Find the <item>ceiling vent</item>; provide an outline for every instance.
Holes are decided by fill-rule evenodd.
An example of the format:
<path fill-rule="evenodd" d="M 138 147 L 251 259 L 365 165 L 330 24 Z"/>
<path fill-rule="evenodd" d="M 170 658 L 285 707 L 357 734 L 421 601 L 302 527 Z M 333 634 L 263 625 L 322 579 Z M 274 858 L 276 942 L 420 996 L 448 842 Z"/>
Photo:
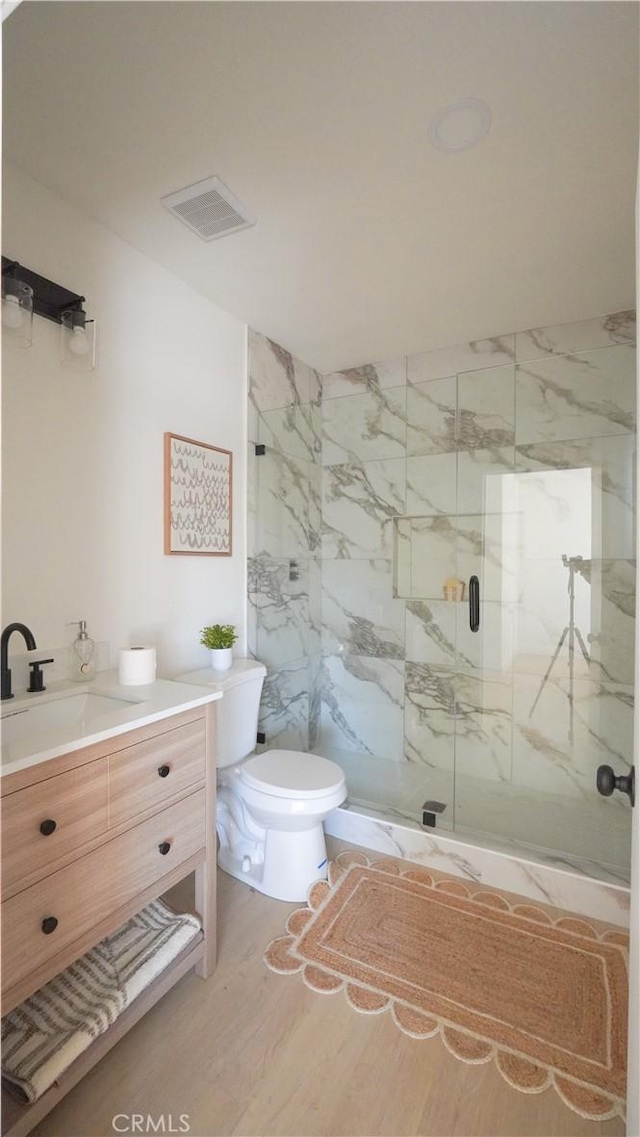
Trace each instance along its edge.
<path fill-rule="evenodd" d="M 256 223 L 256 219 L 250 216 L 244 205 L 235 197 L 218 177 L 211 177 L 162 198 L 162 204 L 192 231 L 206 242 L 252 226 Z"/>

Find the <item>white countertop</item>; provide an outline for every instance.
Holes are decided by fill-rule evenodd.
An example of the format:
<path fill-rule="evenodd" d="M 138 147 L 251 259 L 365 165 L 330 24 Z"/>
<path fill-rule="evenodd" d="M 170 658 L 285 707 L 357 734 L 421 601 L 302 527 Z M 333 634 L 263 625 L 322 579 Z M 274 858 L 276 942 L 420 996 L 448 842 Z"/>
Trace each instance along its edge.
<path fill-rule="evenodd" d="M 2 720 L 40 706 L 62 701 L 70 696 L 93 695 L 125 701 L 127 706 L 118 706 L 88 718 L 32 730 L 26 726 L 22 736 L 8 742 L 5 736 L 11 728 L 7 725 L 7 731 L 2 731 L 1 772 L 3 776 L 140 727 L 221 698 L 223 692 L 210 686 L 196 686 L 175 681 L 159 680 L 147 685 L 125 686 L 119 683 L 117 670 L 100 673 L 90 682 L 78 683 L 66 680 L 48 683 L 45 693 L 17 692 L 14 698 L 1 703 Z M 29 720 L 26 714 L 23 721 L 28 724 Z"/>

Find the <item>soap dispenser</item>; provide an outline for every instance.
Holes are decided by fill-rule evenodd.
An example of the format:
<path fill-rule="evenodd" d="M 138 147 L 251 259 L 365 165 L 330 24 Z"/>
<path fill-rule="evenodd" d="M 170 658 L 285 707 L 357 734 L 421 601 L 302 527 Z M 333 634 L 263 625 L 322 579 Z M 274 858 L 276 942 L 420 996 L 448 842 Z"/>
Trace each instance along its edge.
<path fill-rule="evenodd" d="M 72 678 L 80 683 L 94 678 L 95 668 L 93 660 L 94 648 L 94 641 L 88 636 L 86 619 L 77 621 L 79 629 L 78 635 L 73 644 L 74 653 L 77 657 L 73 664 Z"/>

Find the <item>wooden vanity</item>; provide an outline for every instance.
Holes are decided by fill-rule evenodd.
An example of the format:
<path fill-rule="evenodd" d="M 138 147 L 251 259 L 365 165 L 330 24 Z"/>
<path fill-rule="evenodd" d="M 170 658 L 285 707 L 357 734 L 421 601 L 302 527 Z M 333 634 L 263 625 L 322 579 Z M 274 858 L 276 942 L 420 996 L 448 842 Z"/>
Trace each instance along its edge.
<path fill-rule="evenodd" d="M 2 1090 L 2 1133 L 15 1137 L 28 1133 L 141 1016 L 192 967 L 204 979 L 214 970 L 216 953 L 215 883 L 216 877 L 215 803 L 215 703 L 208 702 L 5 775 L 0 782 L 2 829 L 2 1015 L 8 1012 L 149 903 L 194 871 L 196 882 L 196 907 L 203 933 L 150 985 L 37 1102 L 26 1107 Z"/>

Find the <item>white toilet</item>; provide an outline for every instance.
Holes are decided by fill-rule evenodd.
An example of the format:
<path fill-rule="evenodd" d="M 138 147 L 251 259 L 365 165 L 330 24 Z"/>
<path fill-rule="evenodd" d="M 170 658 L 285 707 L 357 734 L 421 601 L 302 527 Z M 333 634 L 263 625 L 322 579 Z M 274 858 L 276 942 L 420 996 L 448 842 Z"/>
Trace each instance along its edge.
<path fill-rule="evenodd" d="M 178 681 L 213 686 L 223 691 L 223 697 L 217 704 L 217 745 L 218 779 L 217 827 L 219 839 L 218 865 L 230 874 L 269 896 L 286 901 L 304 901 L 310 884 L 327 874 L 327 856 L 322 822 L 347 796 L 344 773 L 333 761 L 299 751 L 271 750 L 255 755 L 259 705 L 266 669 L 261 662 L 241 658 L 225 673 L 205 669 L 176 677 Z"/>

